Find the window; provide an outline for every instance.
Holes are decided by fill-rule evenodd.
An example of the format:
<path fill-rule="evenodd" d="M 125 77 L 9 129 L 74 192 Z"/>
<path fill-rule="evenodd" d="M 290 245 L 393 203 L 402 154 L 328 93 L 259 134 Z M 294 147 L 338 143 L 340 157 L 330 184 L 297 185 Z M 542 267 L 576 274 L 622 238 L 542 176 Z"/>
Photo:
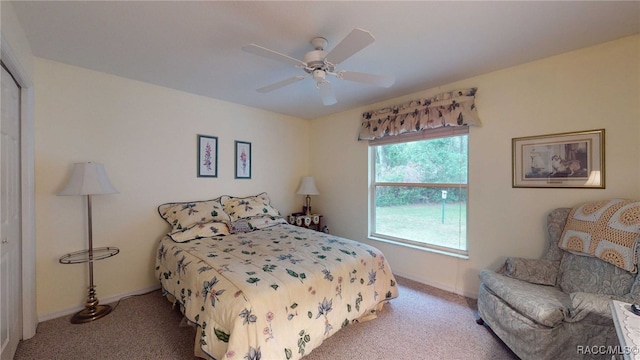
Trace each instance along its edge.
<path fill-rule="evenodd" d="M 468 127 L 461 127 L 453 130 L 446 129 L 423 132 L 418 135 L 389 137 L 383 141 L 372 141 L 370 146 L 372 175 L 370 191 L 370 234 L 373 238 L 404 243 L 460 255 L 467 255 L 466 229 L 467 217 L 468 153 Z"/>

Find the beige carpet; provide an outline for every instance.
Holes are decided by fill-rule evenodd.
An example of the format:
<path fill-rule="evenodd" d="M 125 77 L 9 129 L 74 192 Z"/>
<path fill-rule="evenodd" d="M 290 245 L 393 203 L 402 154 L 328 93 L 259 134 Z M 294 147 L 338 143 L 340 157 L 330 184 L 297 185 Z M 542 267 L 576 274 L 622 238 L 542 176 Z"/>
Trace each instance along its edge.
<path fill-rule="evenodd" d="M 488 328 L 476 324 L 476 302 L 472 300 L 409 280 L 398 277 L 400 296 L 389 303 L 375 320 L 348 326 L 338 332 L 306 356 L 304 360 L 346 359 L 350 360 L 417 359 L 518 359 L 515 355 L 498 340 Z M 35 337 L 20 343 L 14 360 L 33 359 L 97 359 L 102 360 L 119 359 L 194 359 L 193 350 L 195 330 L 188 326 L 180 326 L 182 317 L 161 295 L 160 290 L 146 295 L 134 297 L 121 301 L 112 313 L 98 321 L 79 325 L 69 324 L 69 316 L 40 323 Z"/>

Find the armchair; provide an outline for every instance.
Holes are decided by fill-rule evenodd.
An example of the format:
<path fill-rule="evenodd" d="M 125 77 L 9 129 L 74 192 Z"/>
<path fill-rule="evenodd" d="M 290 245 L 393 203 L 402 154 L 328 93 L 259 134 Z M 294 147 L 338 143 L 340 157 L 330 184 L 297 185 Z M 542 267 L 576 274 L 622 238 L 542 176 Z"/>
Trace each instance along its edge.
<path fill-rule="evenodd" d="M 478 298 L 479 324 L 487 324 L 498 337 L 522 359 L 611 359 L 611 354 L 589 352 L 597 345 L 599 349 L 620 349 L 609 305 L 611 299 L 627 302 L 640 302 L 640 277 L 637 272 L 639 216 L 639 203 L 626 200 L 616 199 L 605 202 L 599 202 L 597 206 L 610 206 L 611 202 L 616 203 L 618 207 L 635 206 L 629 229 L 635 229 L 635 237 L 631 232 L 628 246 L 635 264 L 625 264 L 631 271 L 623 269 L 624 248 L 619 256 L 610 256 L 597 251 L 595 255 L 582 253 L 571 245 L 580 240 L 572 232 L 579 214 L 589 203 L 580 207 L 555 209 L 547 216 L 548 250 L 541 259 L 508 258 L 500 269 L 495 271 L 484 269 L 478 274 L 481 280 Z M 613 210 L 606 213 L 599 213 L 589 219 L 594 224 L 612 214 L 618 214 Z M 594 248 L 607 247 L 592 240 Z"/>

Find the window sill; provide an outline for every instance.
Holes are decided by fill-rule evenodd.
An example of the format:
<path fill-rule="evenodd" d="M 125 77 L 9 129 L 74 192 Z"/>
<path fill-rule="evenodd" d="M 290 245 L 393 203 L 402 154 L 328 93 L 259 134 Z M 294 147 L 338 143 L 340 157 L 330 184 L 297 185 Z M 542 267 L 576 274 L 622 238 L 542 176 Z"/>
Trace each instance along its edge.
<path fill-rule="evenodd" d="M 469 259 L 468 253 L 464 251 L 457 252 L 453 249 L 449 251 L 445 248 L 436 248 L 426 244 L 422 246 L 410 244 L 403 242 L 394 240 L 371 236 L 367 236 L 369 240 L 382 242 L 395 245 L 402 246 L 408 248 L 439 254 L 467 260 Z"/>

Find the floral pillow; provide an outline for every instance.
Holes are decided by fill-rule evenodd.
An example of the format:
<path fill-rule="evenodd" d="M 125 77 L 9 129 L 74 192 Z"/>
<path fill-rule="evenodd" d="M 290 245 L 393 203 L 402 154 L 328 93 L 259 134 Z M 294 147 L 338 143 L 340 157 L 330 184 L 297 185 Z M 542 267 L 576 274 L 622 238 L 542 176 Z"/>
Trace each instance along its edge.
<path fill-rule="evenodd" d="M 255 230 L 248 220 L 246 219 L 240 219 L 231 223 L 231 233 L 235 234 L 238 233 L 244 233 L 251 232 Z"/>
<path fill-rule="evenodd" d="M 231 223 L 230 230 L 232 234 L 241 233 L 245 233 L 266 228 L 279 224 L 288 224 L 287 222 L 283 217 L 279 216 L 275 217 L 266 215 L 268 216 L 258 216 L 240 219 L 237 220 Z"/>
<path fill-rule="evenodd" d="M 213 221 L 230 223 L 230 217 L 224 210 L 219 198 L 213 200 L 190 202 L 169 203 L 160 205 L 158 208 L 159 215 L 173 227 L 172 232 L 188 229 L 197 224 L 207 223 Z"/>
<path fill-rule="evenodd" d="M 199 223 L 188 228 L 169 233 L 169 237 L 176 242 L 181 242 L 208 237 L 229 235 L 230 232 L 226 222 L 211 221 L 204 223 Z"/>
<path fill-rule="evenodd" d="M 273 226 L 279 224 L 289 224 L 282 216 L 272 216 L 259 216 L 248 218 L 246 220 L 254 230 L 262 229 Z"/>
<path fill-rule="evenodd" d="M 221 200 L 224 210 L 231 217 L 231 221 L 235 221 L 239 219 L 261 216 L 266 216 L 279 217 L 280 215 L 279 211 L 270 205 L 270 198 L 266 192 L 253 196 L 241 198 L 226 196 L 222 196 Z"/>

